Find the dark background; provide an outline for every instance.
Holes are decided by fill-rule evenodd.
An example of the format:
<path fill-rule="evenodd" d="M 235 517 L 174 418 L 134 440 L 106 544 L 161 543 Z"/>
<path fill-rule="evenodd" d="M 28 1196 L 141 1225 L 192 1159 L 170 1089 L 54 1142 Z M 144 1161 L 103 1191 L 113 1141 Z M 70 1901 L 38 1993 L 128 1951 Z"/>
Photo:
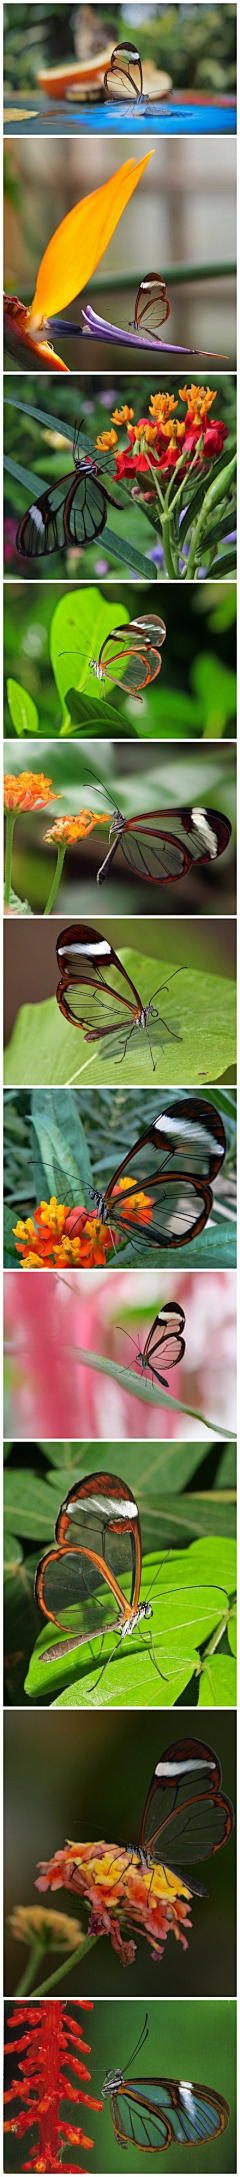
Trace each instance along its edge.
<path fill-rule="evenodd" d="M 174 1727 L 169 1717 L 135 1713 L 121 1719 L 119 1714 L 85 1715 L 32 1711 L 5 1715 L 5 1800 L 6 1906 L 7 1916 L 16 1903 L 40 1903 L 40 1894 L 34 1887 L 38 1863 L 63 1847 L 66 1837 L 80 1840 L 106 1837 L 107 1842 L 138 1843 L 145 1800 L 156 1759 L 174 1740 Z M 149 1995 L 155 1994 L 183 1996 L 233 1994 L 235 1990 L 235 1851 L 232 1837 L 228 1845 L 196 1870 L 196 1878 L 205 1883 L 209 1898 L 194 1898 L 189 1946 L 186 1954 L 170 1934 L 160 1966 L 155 1966 L 144 1938 L 139 1936 L 134 1964 L 127 1971 L 127 1986 L 119 1959 L 110 1946 L 109 1938 L 101 1938 L 66 1980 L 66 1994 Z M 223 1786 L 235 1804 L 235 1716 L 218 1712 L 209 1731 L 209 1716 L 203 1710 L 199 1719 L 188 1711 L 187 1735 L 212 1743 L 223 1766 Z M 26 1953 L 7 1933 L 6 1962 L 6 1994 L 12 1995 L 26 1962 Z M 87 1933 L 88 1915 L 76 1895 L 65 1890 L 44 1895 L 44 1904 L 78 1915 Z M 178 1711 L 177 1738 L 186 1737 L 186 1717 Z M 64 1976 L 58 1992 L 64 1993 Z"/>

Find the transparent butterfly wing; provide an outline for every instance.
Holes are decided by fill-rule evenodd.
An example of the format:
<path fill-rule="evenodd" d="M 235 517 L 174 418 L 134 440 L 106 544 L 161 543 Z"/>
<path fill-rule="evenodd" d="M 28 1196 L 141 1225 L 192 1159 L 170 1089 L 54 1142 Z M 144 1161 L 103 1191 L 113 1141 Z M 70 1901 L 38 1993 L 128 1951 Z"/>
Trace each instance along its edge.
<path fill-rule="evenodd" d="M 106 94 L 110 99 L 133 103 L 142 95 L 142 71 L 140 59 L 137 49 L 130 42 L 126 41 L 115 48 L 111 58 L 111 64 L 104 77 L 104 86 Z"/>
<path fill-rule="evenodd" d="M 167 319 L 170 313 L 170 305 L 168 300 L 165 281 L 156 275 L 150 275 L 141 282 L 138 291 L 135 304 L 135 325 L 137 331 L 142 330 L 157 340 L 161 330 L 161 326 Z"/>

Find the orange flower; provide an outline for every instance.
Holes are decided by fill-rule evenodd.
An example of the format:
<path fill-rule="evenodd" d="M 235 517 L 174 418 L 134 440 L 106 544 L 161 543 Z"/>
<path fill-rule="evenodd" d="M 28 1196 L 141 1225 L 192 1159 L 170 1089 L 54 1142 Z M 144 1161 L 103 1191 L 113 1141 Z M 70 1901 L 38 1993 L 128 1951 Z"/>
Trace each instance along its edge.
<path fill-rule="evenodd" d="M 21 1265 L 27 1269 L 48 1267 L 52 1265 L 69 1267 L 71 1265 L 75 1268 L 90 1262 L 92 1266 L 105 1266 L 106 1255 L 112 1245 L 111 1233 L 107 1225 L 103 1225 L 100 1218 L 88 1214 L 86 1209 L 78 1205 L 72 1210 L 69 1205 L 58 1204 L 56 1198 L 52 1197 L 49 1203 L 41 1202 L 35 1210 L 34 1219 L 18 1220 L 17 1227 L 13 1228 L 16 1241 L 16 1249 L 21 1258 Z"/>
<path fill-rule="evenodd" d="M 4 775 L 4 809 L 9 813 L 15 810 L 16 814 L 46 806 L 51 798 L 61 798 L 55 792 L 52 780 L 47 778 L 44 774 L 35 774 L 30 771 L 23 771 L 18 776 Z"/>
<path fill-rule="evenodd" d="M 38 273 L 35 293 L 30 314 L 30 330 L 32 334 L 45 323 L 46 317 L 55 315 L 88 285 L 89 280 L 106 250 L 120 218 L 143 174 L 152 154 L 148 152 L 138 163 L 132 157 L 124 162 L 107 181 L 71 209 L 53 235 L 45 251 Z"/>
<path fill-rule="evenodd" d="M 143 1190 L 134 1193 L 131 1201 L 131 1195 L 129 1195 L 129 1180 L 126 1176 L 121 1178 L 113 1191 L 113 1197 L 119 1193 L 125 1190 L 127 1194 L 126 1215 L 127 1221 L 133 1221 L 140 1216 L 141 1220 L 141 1224 L 151 1222 L 153 1203 L 152 1198 L 147 1196 Z M 124 1201 L 121 1207 L 121 1215 L 124 1219 Z"/>
<path fill-rule="evenodd" d="M 186 419 L 182 423 L 176 419 L 172 420 L 166 422 L 162 422 L 161 427 L 162 435 L 166 437 L 169 440 L 171 448 L 177 446 L 178 441 L 184 436 L 186 427 Z"/>
<path fill-rule="evenodd" d="M 113 424 L 121 425 L 123 422 L 127 423 L 133 420 L 134 413 L 133 409 L 126 404 L 122 408 L 118 409 L 117 408 L 113 411 L 112 418 Z"/>
<path fill-rule="evenodd" d="M 201 422 L 205 415 L 212 405 L 216 398 L 217 389 L 213 392 L 207 387 L 200 387 L 193 384 L 188 388 L 186 384 L 183 389 L 179 389 L 179 396 L 181 400 L 187 402 L 188 413 L 192 420 Z"/>
<path fill-rule="evenodd" d="M 93 815 L 89 810 L 82 810 L 78 816 L 63 816 L 55 820 L 49 831 L 44 835 L 46 843 L 56 843 L 61 845 L 74 844 L 80 839 L 88 835 L 96 827 L 102 823 L 109 823 L 109 813 Z"/>
<path fill-rule="evenodd" d="M 157 417 L 161 421 L 173 413 L 177 406 L 177 399 L 172 395 L 160 393 L 151 394 L 149 405 L 149 412 Z"/>
<path fill-rule="evenodd" d="M 186 1883 L 168 1868 L 157 1865 L 151 1860 L 147 1865 L 140 1863 L 138 1851 L 106 1844 L 103 1839 L 99 1843 L 67 1844 L 63 1851 L 58 1851 L 49 1863 L 40 1862 L 41 1872 L 35 1886 L 42 1891 L 65 1886 L 85 1898 L 91 1909 L 89 1934 L 110 1934 L 113 1949 L 117 1951 L 124 1966 L 133 1963 L 136 1947 L 135 1941 L 123 1939 L 120 1924 L 126 1929 L 133 1927 L 145 1937 L 156 1961 L 161 1959 L 164 1944 L 170 1931 L 187 1949 L 186 1928 L 192 1927 L 189 1912 L 190 1893 Z"/>
<path fill-rule="evenodd" d="M 106 451 L 113 449 L 117 443 L 117 432 L 113 429 L 111 430 L 102 432 L 96 439 L 96 447 L 101 450 Z"/>

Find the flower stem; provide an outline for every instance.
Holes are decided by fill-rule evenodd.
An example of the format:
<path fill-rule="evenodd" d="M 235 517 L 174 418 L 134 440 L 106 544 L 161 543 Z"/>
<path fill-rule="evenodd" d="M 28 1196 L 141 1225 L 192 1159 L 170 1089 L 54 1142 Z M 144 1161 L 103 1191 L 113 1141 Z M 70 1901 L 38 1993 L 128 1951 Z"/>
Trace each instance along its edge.
<path fill-rule="evenodd" d="M 97 1935 L 90 1937 L 86 1937 L 85 1941 L 81 1941 L 78 1947 L 74 1949 L 70 1956 L 64 1958 L 64 1963 L 60 1966 L 49 1976 L 45 1982 L 37 1985 L 32 1991 L 33 1995 L 41 1996 L 47 1994 L 51 1988 L 59 1984 L 62 1979 L 73 1970 L 74 1965 L 82 1961 L 86 1954 L 92 1949 L 93 1945 L 98 1939 Z M 22 1991 L 20 1989 L 15 1992 L 18 1994 Z"/>
<path fill-rule="evenodd" d="M 162 516 L 162 539 L 164 551 L 166 569 L 170 579 L 176 579 L 177 577 L 175 559 L 172 554 L 172 548 L 171 525 L 169 513 Z"/>
<path fill-rule="evenodd" d="M 58 890 L 61 878 L 64 859 L 66 849 L 65 841 L 60 845 L 59 845 L 54 875 L 47 902 L 44 912 L 45 915 L 49 915 Z"/>
<path fill-rule="evenodd" d="M 45 1953 L 45 1945 L 39 1938 L 30 1948 L 25 1969 L 16 1989 L 15 1994 L 17 1998 L 26 1994 L 31 1987 L 36 1975 L 38 1968 Z"/>
<path fill-rule="evenodd" d="M 6 837 L 5 881 L 4 897 L 5 903 L 5 907 L 9 905 L 10 898 L 11 882 L 12 849 L 14 828 L 16 819 L 16 810 L 12 813 L 8 812 L 7 816 Z"/>

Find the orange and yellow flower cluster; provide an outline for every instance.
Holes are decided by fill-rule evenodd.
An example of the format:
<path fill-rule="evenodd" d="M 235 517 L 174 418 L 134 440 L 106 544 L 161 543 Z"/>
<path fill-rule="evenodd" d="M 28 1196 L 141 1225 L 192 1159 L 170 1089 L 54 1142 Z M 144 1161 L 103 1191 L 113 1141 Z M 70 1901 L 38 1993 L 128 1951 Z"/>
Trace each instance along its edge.
<path fill-rule="evenodd" d="M 229 435 L 226 423 L 209 418 L 209 411 L 217 395 L 208 387 L 193 385 L 179 388 L 179 395 L 160 393 L 150 395 L 149 416 L 143 416 L 134 424 L 132 409 L 125 408 L 113 411 L 113 426 L 126 423 L 129 445 L 121 451 L 116 450 L 116 477 L 133 477 L 149 472 L 149 457 L 152 465 L 168 481 L 169 473 L 177 466 L 181 452 L 187 469 L 196 454 L 196 466 L 205 461 L 210 462 L 221 454 L 224 440 Z M 112 430 L 97 439 L 97 446 L 112 449 L 117 433 Z M 186 405 L 186 415 L 182 421 L 177 414 L 178 398 Z"/>
<path fill-rule="evenodd" d="M 112 1946 L 118 1953 L 123 1967 L 133 1964 L 136 1950 L 136 1940 L 125 1940 L 125 1932 L 130 1928 L 145 1936 L 155 1962 L 160 1962 L 168 1935 L 172 1933 L 185 1950 L 188 1946 L 186 1930 L 192 1925 L 189 1916 L 190 1893 L 186 1883 L 176 1873 L 153 1862 L 140 1863 L 137 1850 L 119 1848 L 114 1845 L 107 1846 L 103 1840 L 95 1844 L 68 1843 L 63 1851 L 57 1851 L 50 1862 L 40 1862 L 41 1870 L 36 1886 L 40 1891 L 55 1890 L 63 1885 L 79 1896 L 83 1896 L 90 1907 L 89 1935 L 110 1935 Z"/>

